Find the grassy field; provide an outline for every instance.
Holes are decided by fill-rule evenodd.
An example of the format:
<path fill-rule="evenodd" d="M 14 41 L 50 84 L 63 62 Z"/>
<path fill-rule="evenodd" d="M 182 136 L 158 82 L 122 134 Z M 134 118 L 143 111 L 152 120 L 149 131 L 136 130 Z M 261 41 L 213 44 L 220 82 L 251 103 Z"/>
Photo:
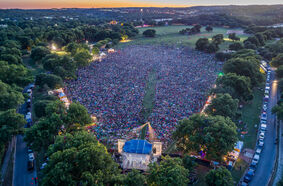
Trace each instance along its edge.
<path fill-rule="evenodd" d="M 254 92 L 254 98 L 250 104 L 246 104 L 242 109 L 241 111 L 242 115 L 242 120 L 247 126 L 246 130 L 247 129 L 248 133 L 242 139 L 240 138 L 244 143 L 244 148 L 249 148 L 253 149 L 255 147 L 257 138 L 257 130 L 259 122 L 259 117 L 261 110 L 262 105 L 263 91 L 256 89 Z M 239 158 L 236 163 L 231 173 L 233 177 L 234 181 L 239 182 L 240 179 L 248 166 L 248 163 Z"/>
<path fill-rule="evenodd" d="M 183 35 L 179 34 L 179 31 L 183 29 L 190 27 L 188 26 L 165 26 L 161 27 L 151 27 L 151 29 L 155 29 L 156 31 L 156 37 L 154 38 L 146 38 L 142 36 L 143 31 L 144 31 L 150 28 L 140 28 L 139 31 L 139 35 L 134 39 L 128 42 L 124 43 L 120 43 L 117 47 L 118 48 L 122 48 L 129 45 L 149 44 L 154 45 L 154 44 L 161 45 L 168 45 L 185 46 L 194 47 L 196 42 L 199 38 L 205 37 L 210 38 L 215 35 L 218 34 L 223 34 L 225 38 L 225 42 L 224 43 L 220 45 L 220 49 L 222 50 L 227 48 L 232 41 L 231 42 L 228 38 L 227 31 L 232 29 L 222 28 L 214 28 L 213 32 L 208 33 L 210 32 L 205 31 L 205 27 L 201 29 L 201 33 L 189 36 L 187 35 Z M 238 35 L 241 39 L 242 42 L 244 40 L 249 36 L 245 34 L 243 35 Z M 241 30 L 239 29 L 233 29 L 236 30 Z"/>

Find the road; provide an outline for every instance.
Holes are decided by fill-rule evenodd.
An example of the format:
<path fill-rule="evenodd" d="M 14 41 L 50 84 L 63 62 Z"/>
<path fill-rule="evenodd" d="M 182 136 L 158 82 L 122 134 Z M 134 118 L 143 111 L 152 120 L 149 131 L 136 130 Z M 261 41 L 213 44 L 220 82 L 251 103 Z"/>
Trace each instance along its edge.
<path fill-rule="evenodd" d="M 267 113 L 268 120 L 267 125 L 267 131 L 265 137 L 264 144 L 264 148 L 260 156 L 260 160 L 258 164 L 257 169 L 253 178 L 249 185 L 254 186 L 267 186 L 272 172 L 276 156 L 276 146 L 275 142 L 276 138 L 276 125 L 275 121 L 276 117 L 273 113 L 272 115 L 271 109 L 277 104 L 278 86 L 277 81 L 275 81 L 275 73 L 273 70 L 271 73 L 271 89 L 270 96 Z"/>
<path fill-rule="evenodd" d="M 35 185 L 34 182 L 33 178 L 37 177 L 36 176 L 36 174 L 35 170 L 33 171 L 28 171 L 27 168 L 28 156 L 26 143 L 23 141 L 23 137 L 22 135 L 18 135 L 17 137 L 16 156 L 15 162 L 14 179 L 14 186 L 26 186 Z"/>
<path fill-rule="evenodd" d="M 37 176 L 36 170 L 30 171 L 27 170 L 28 159 L 28 155 L 27 148 L 26 144 L 23 139 L 24 138 L 23 135 L 17 135 L 16 146 L 14 171 L 13 182 L 14 186 L 26 186 L 35 185 L 34 177 L 35 179 Z M 27 111 L 26 103 L 25 103 L 19 108 L 18 112 L 24 115 L 28 112 Z M 26 92 L 29 87 L 28 85 L 26 88 L 25 86 L 24 92 Z M 34 166 L 36 169 L 36 165 L 34 160 Z"/>

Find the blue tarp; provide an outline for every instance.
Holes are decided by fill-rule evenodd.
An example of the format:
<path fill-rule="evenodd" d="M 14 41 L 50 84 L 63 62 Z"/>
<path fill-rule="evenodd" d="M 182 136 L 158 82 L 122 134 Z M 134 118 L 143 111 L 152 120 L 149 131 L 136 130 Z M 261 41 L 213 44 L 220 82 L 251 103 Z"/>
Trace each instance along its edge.
<path fill-rule="evenodd" d="M 64 97 L 66 95 L 64 93 L 60 92 L 59 95 L 59 97 Z"/>
<path fill-rule="evenodd" d="M 128 153 L 145 154 L 150 154 L 152 150 L 152 144 L 151 144 L 145 140 L 131 140 L 126 142 L 123 148 L 123 151 Z"/>

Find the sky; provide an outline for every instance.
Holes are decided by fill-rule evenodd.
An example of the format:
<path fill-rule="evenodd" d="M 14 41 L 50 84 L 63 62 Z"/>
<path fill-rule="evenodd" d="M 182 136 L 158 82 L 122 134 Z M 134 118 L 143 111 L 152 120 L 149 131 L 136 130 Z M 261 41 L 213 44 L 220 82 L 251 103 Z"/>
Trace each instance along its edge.
<path fill-rule="evenodd" d="M 185 7 L 201 5 L 229 5 L 233 4 L 234 5 L 267 4 L 283 4 L 283 0 L 0 0 L 0 8 L 4 9 L 9 8 L 35 9 L 61 8 L 86 8 L 119 7 Z"/>

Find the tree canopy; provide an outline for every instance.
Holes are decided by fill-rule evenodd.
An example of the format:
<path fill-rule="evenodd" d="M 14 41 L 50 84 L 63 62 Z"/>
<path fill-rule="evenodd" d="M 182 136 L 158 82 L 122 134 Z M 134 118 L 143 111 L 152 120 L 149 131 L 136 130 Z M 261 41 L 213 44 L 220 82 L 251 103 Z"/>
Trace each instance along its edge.
<path fill-rule="evenodd" d="M 231 117 L 229 118 L 234 119 L 236 115 L 239 101 L 237 99 L 233 99 L 232 96 L 226 93 L 227 94 L 218 94 L 217 93 L 216 98 L 213 99 L 211 103 L 207 108 L 205 111 L 207 114 L 214 115 L 212 116 L 218 115 L 226 117 Z"/>
<path fill-rule="evenodd" d="M 206 153 L 207 157 L 218 160 L 221 160 L 221 157 L 234 149 L 234 146 L 237 140 L 237 136 L 236 125 L 232 122 L 230 118 L 226 118 L 222 116 L 208 116 L 197 114 L 193 114 L 189 119 L 185 119 L 181 121 L 177 126 L 176 130 L 173 134 L 174 139 L 177 141 L 177 147 L 184 152 L 192 152 L 199 153 L 201 152 Z"/>
<path fill-rule="evenodd" d="M 188 183 L 188 170 L 184 168 L 182 164 L 182 160 L 178 158 L 171 158 L 168 156 L 163 158 L 159 165 L 155 163 L 149 165 L 150 168 L 148 178 L 148 185 L 169 186 L 177 185 L 182 186 L 186 186 Z"/>
<path fill-rule="evenodd" d="M 105 185 L 110 182 L 113 176 L 119 173 L 118 167 L 116 163 L 114 162 L 104 146 L 97 141 L 93 135 L 86 132 L 81 131 L 73 134 L 67 134 L 63 136 L 57 136 L 53 145 L 49 148 L 48 152 L 49 160 L 47 165 L 43 171 L 45 176 L 42 181 L 42 185 L 81 185 Z"/>
<path fill-rule="evenodd" d="M 221 167 L 214 170 L 210 170 L 208 174 L 205 176 L 205 180 L 208 185 L 211 186 L 233 186 L 234 184 L 232 176 L 230 172 L 226 168 L 222 167 Z"/>

